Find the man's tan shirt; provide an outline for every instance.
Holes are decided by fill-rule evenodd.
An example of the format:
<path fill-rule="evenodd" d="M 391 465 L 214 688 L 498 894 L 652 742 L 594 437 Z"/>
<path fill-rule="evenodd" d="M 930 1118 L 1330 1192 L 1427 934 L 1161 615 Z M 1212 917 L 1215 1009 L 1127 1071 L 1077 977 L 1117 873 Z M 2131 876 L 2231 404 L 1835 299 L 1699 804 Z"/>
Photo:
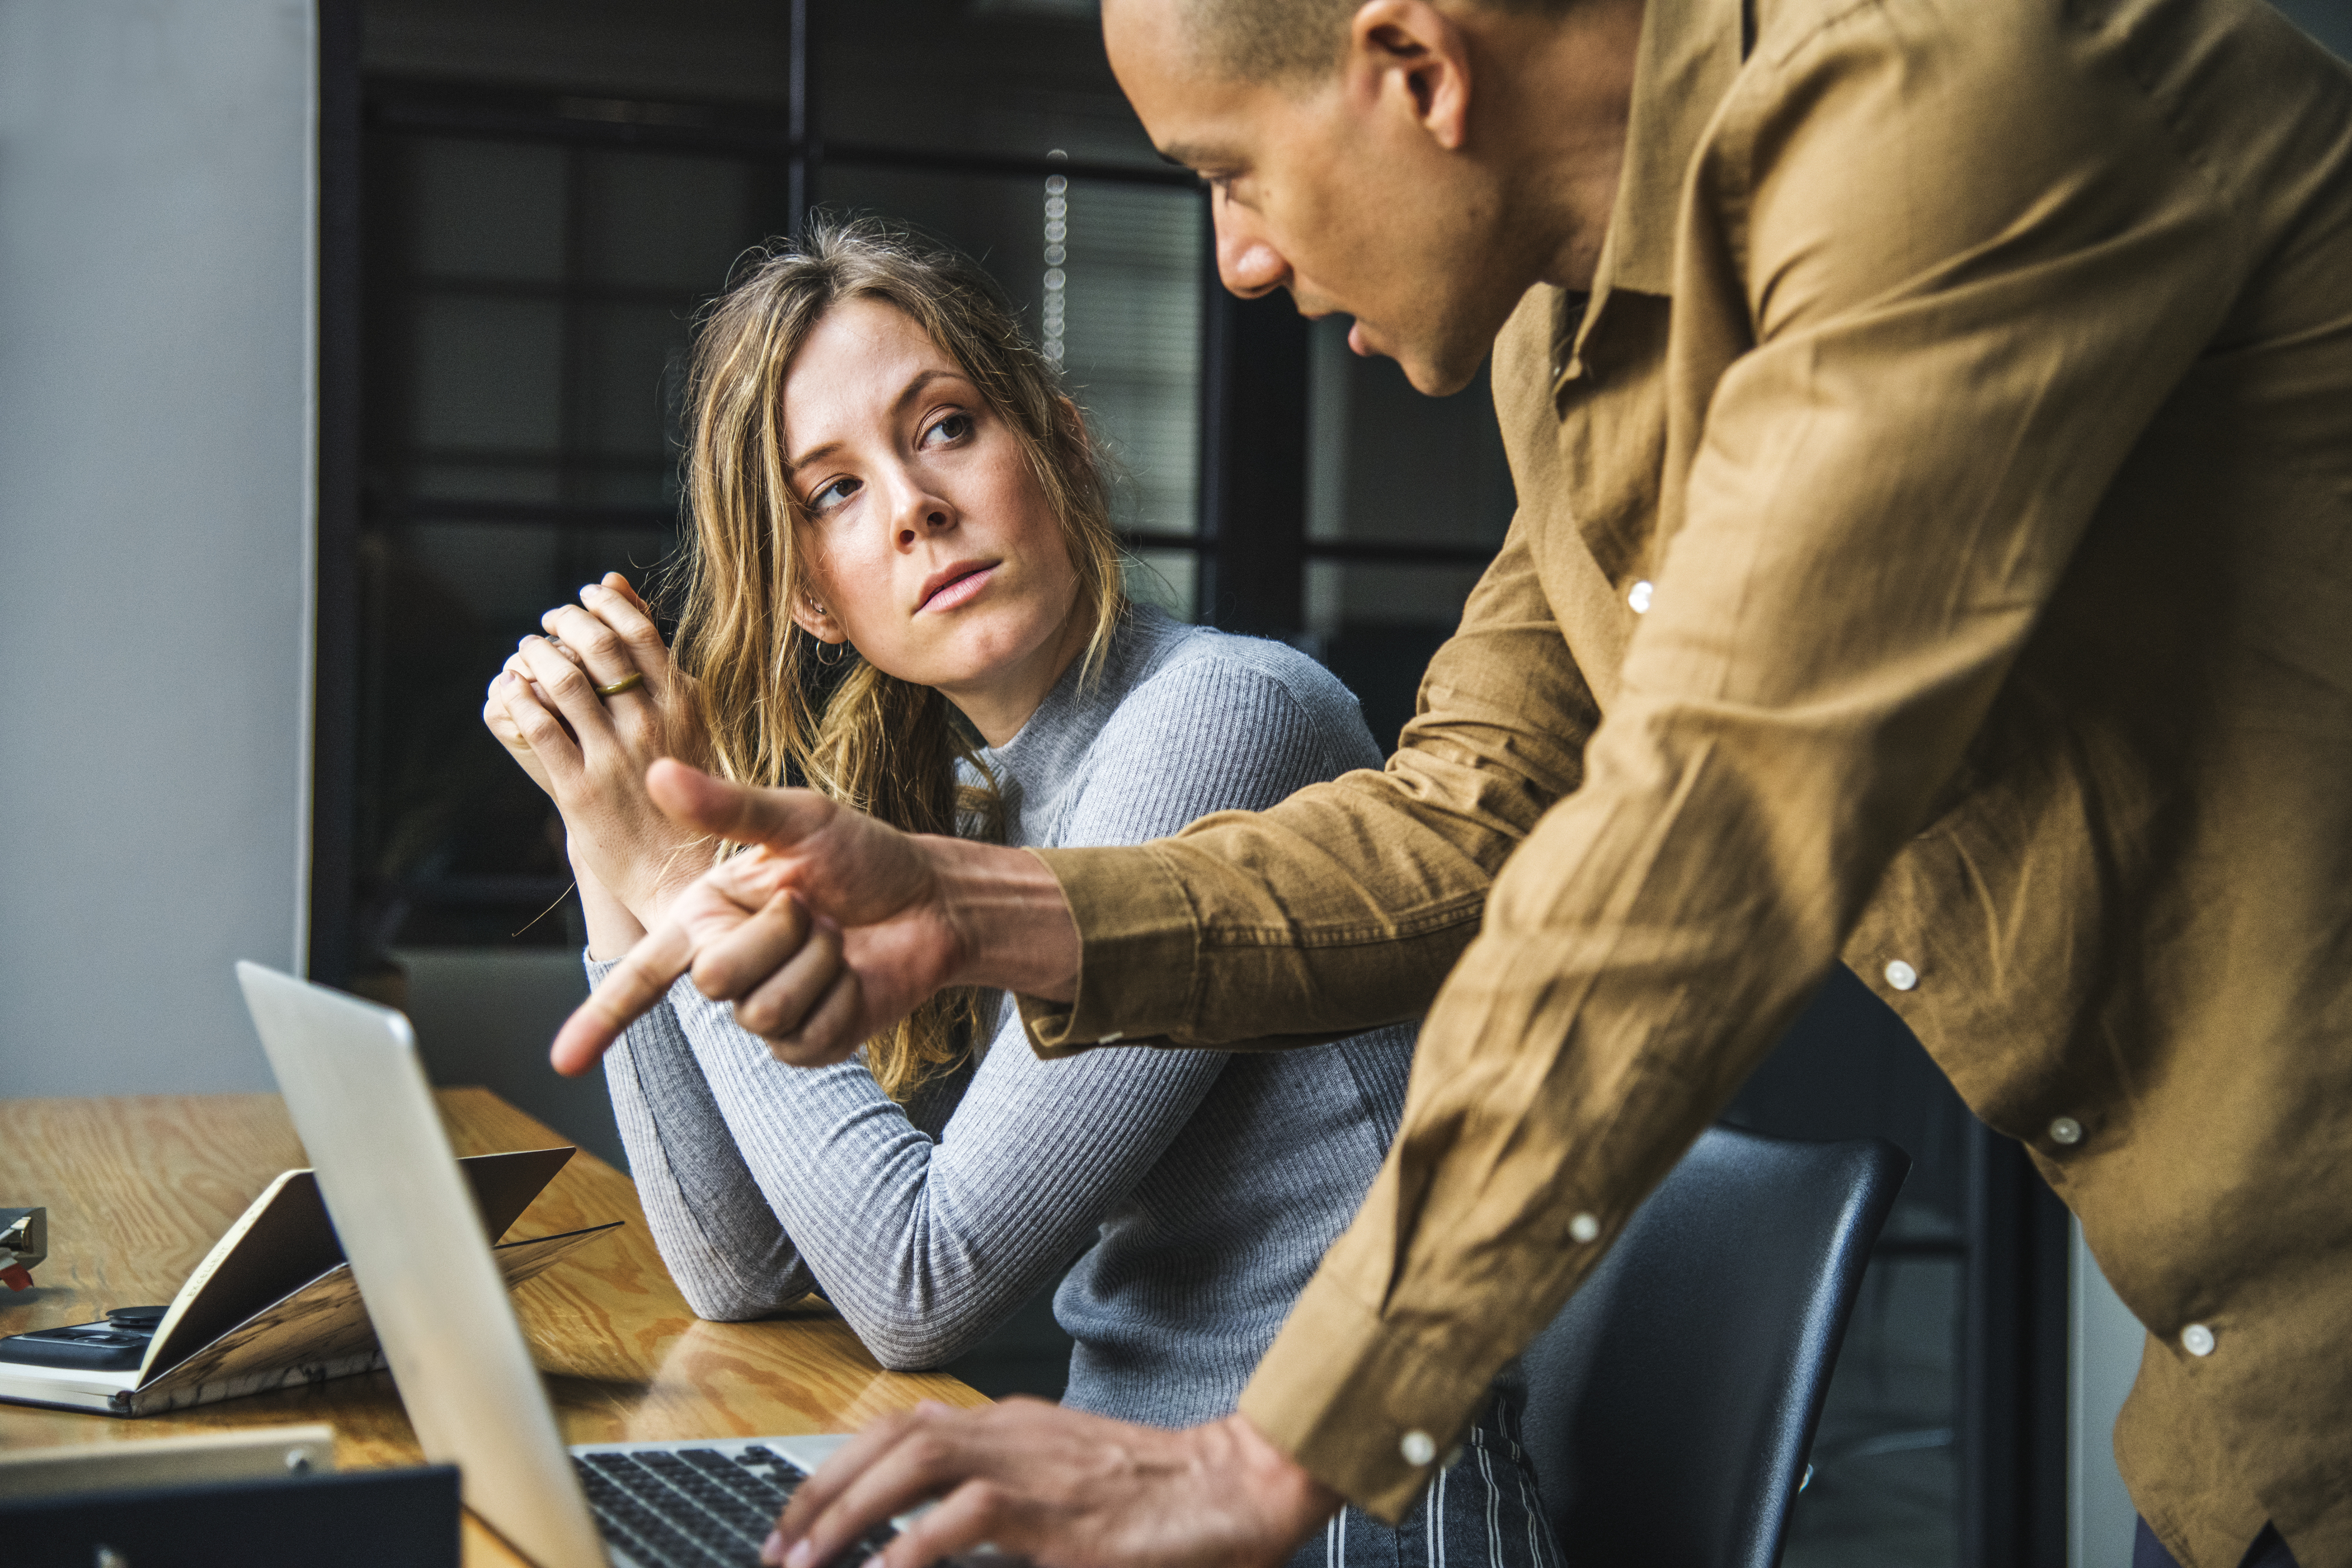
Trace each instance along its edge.
<path fill-rule="evenodd" d="M 1048 852 L 1086 939 L 1077 1002 L 1024 1007 L 1045 1050 L 1123 1036 L 1192 1044 L 1337 1034 L 1429 1010 L 1402 1129 L 1381 1177 L 1256 1374 L 1242 1408 L 1316 1475 L 1392 1517 L 1429 1478 L 1405 1451 L 1445 1453 L 1502 1363 L 1547 1322 L 1650 1187 L 1727 1101 L 1841 954 L 1905 1017 L 1980 1116 L 2029 1146 L 2150 1339 L 2116 1446 L 2137 1506 L 2185 1564 L 2228 1568 L 2269 1518 L 2307 1568 L 2352 1561 L 2352 77 L 2254 0 L 1649 0 L 1624 183 L 1591 301 L 1536 289 L 1497 342 L 1493 382 L 1522 507 L 1385 772 L 1354 774 L 1258 815 L 1222 815 L 1144 849 Z"/>

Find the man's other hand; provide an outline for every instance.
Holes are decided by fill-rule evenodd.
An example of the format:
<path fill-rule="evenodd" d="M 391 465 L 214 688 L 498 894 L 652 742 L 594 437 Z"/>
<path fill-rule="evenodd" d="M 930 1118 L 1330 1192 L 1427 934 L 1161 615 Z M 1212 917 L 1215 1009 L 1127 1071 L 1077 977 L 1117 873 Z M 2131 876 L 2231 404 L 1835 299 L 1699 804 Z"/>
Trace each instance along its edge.
<path fill-rule="evenodd" d="M 1132 1426 L 1024 1398 L 1013 1398 L 982 1409 L 959 1410 L 928 1403 L 867 1428 L 801 1485 L 762 1552 L 762 1563 L 817 1568 L 883 1521 L 936 1497 L 940 1503 L 900 1532 L 882 1554 L 883 1568 L 919 1568 L 983 1544 L 1058 1568 L 1275 1568 L 1337 1511 L 1341 1501 L 1237 1415 L 1180 1432 Z"/>
<path fill-rule="evenodd" d="M 583 1073 L 689 968 L 705 997 L 735 1002 L 738 1020 L 784 1061 L 805 1067 L 839 1061 L 947 985 L 994 985 L 1060 1000 L 1074 995 L 1079 952 L 1076 926 L 1050 872 L 1027 852 L 941 837 L 907 834 L 809 790 L 761 789 L 725 782 L 667 758 L 647 770 L 646 792 L 678 824 L 752 848 L 723 862 L 674 897 L 665 918 L 627 953 L 560 1030 L 551 1055 L 559 1072 Z"/>

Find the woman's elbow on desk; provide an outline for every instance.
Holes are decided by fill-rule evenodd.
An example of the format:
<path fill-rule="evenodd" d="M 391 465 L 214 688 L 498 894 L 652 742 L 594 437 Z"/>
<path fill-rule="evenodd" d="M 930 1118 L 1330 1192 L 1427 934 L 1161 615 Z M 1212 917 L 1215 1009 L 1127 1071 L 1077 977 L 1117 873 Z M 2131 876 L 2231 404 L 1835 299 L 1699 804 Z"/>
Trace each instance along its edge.
<path fill-rule="evenodd" d="M 877 1347 L 870 1343 L 868 1347 L 883 1370 L 900 1373 L 915 1373 L 939 1370 L 954 1358 L 954 1351 L 937 1349 L 914 1350 L 887 1344 Z"/>
<path fill-rule="evenodd" d="M 715 1296 L 704 1291 L 688 1290 L 684 1291 L 689 1307 L 698 1320 L 721 1322 L 754 1321 L 773 1314 L 777 1308 L 772 1305 L 733 1296 Z"/>
<path fill-rule="evenodd" d="M 862 1311 L 836 1301 L 834 1304 L 882 1368 L 895 1372 L 937 1371 L 982 1341 L 996 1324 L 994 1317 L 982 1312 L 930 1307 L 897 1305 L 880 1312 Z"/>
<path fill-rule="evenodd" d="M 682 1270 L 673 1266 L 669 1272 L 697 1319 L 726 1322 L 751 1321 L 769 1317 L 804 1300 L 813 1285 L 803 1270 L 793 1270 L 793 1276 L 772 1287 L 759 1287 L 740 1278 L 715 1278 L 704 1270 Z"/>
<path fill-rule="evenodd" d="M 919 1321 L 892 1321 L 879 1323 L 845 1312 L 844 1315 L 859 1339 L 885 1371 L 911 1372 L 935 1370 L 953 1359 L 965 1346 L 963 1338 L 950 1333 L 941 1333 Z"/>

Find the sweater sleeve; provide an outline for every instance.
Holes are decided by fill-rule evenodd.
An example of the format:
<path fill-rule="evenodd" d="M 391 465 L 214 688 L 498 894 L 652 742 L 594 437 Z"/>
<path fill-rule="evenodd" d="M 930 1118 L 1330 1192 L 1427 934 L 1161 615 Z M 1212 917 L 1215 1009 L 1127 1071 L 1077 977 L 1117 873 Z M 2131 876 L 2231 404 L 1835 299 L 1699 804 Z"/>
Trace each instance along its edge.
<path fill-rule="evenodd" d="M 814 1286 L 732 1141 L 671 1002 L 666 1001 L 639 1020 L 605 1057 L 606 1081 L 632 1174 L 657 1249 L 692 1309 L 706 1320 L 738 1321 L 769 1314 L 804 1296 Z M 612 966 L 589 963 L 592 985 Z"/>
<path fill-rule="evenodd" d="M 607 1071 L 633 1161 L 646 1152 L 647 1216 L 689 1299 L 735 1315 L 774 1310 L 815 1281 L 879 1360 L 894 1369 L 935 1365 L 962 1352 L 1065 1267 L 1099 1223 L 1156 1163 L 1223 1070 L 1223 1053 L 1116 1049 L 1058 1063 L 1035 1057 L 1010 1008 L 961 1101 L 936 1142 L 887 1098 L 859 1061 L 809 1071 L 783 1066 L 733 1020 L 730 1007 L 701 998 L 688 979 L 631 1032 Z M 1185 659 L 1133 691 L 1097 737 L 1080 794 L 1059 835 L 1088 843 L 1133 843 L 1168 832 L 1210 810 L 1265 805 L 1372 748 L 1349 702 L 1342 709 L 1239 659 Z"/>

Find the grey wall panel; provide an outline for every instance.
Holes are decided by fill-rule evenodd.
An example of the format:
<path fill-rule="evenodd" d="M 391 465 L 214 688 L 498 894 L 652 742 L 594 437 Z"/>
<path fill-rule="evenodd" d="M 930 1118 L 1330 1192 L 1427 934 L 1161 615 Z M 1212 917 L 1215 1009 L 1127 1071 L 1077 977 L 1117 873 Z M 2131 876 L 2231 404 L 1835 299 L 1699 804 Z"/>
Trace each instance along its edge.
<path fill-rule="evenodd" d="M 2069 1568 L 2129 1568 L 2137 1512 L 2122 1481 L 2113 1451 L 2114 1425 L 2138 1369 L 2147 1335 L 2107 1282 L 2083 1241 L 2080 1224 L 2074 1225 L 2072 1239 L 2073 1273 L 2069 1406 Z"/>
<path fill-rule="evenodd" d="M 305 902 L 311 504 L 309 468 L 314 22 L 308 0 L 0 0 L 0 1095 L 261 1089 L 269 1078 L 229 975 L 234 957 L 297 966 Z"/>

